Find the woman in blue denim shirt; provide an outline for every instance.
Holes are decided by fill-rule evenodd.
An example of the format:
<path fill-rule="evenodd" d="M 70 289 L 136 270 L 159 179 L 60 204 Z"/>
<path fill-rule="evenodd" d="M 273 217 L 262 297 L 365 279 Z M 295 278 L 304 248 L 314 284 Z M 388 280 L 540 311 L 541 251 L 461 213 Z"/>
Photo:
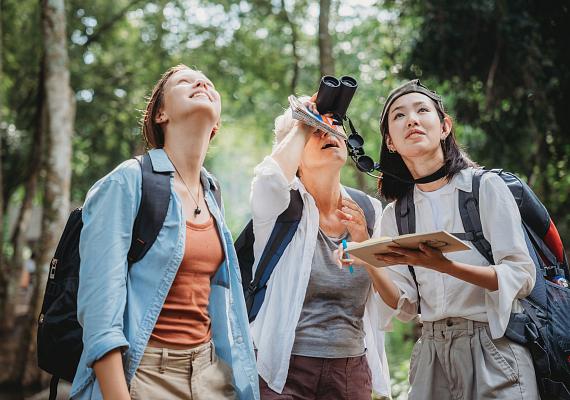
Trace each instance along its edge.
<path fill-rule="evenodd" d="M 202 166 L 210 141 L 219 127 L 221 108 L 220 96 L 211 82 L 201 72 L 180 65 L 168 70 L 156 85 L 147 106 L 143 122 L 143 135 L 148 144 L 153 170 L 172 173 L 170 205 L 163 226 L 154 244 L 143 259 L 128 269 L 127 258 L 133 224 L 141 199 L 141 172 L 136 160 L 126 161 L 92 187 L 84 203 L 80 250 L 81 262 L 78 298 L 78 318 L 83 327 L 84 348 L 71 391 L 72 399 L 155 399 L 259 399 L 258 380 L 237 260 L 229 231 L 213 194 L 218 188 L 214 179 Z"/>

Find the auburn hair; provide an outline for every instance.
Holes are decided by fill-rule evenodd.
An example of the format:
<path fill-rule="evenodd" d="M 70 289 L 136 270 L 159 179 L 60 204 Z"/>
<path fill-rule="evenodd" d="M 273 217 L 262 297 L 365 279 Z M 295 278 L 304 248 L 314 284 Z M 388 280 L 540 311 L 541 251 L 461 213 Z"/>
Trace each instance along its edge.
<path fill-rule="evenodd" d="M 183 64 L 180 64 L 168 69 L 161 77 L 155 85 L 149 98 L 141 120 L 142 134 L 148 148 L 162 148 L 164 145 L 164 133 L 162 127 L 155 120 L 164 102 L 164 89 L 170 77 L 179 71 L 187 69 L 191 70 L 193 69 Z"/>

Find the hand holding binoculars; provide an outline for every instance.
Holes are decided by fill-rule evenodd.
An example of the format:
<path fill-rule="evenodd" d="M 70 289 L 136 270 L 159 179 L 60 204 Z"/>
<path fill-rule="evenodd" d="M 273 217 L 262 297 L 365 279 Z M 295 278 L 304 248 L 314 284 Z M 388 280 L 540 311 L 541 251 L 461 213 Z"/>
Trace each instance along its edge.
<path fill-rule="evenodd" d="M 369 156 L 365 155 L 363 147 L 364 143 L 364 139 L 356 130 L 351 120 L 346 116 L 347 110 L 358 86 L 355 78 L 348 76 L 343 76 L 339 79 L 329 75 L 322 77 L 316 99 L 316 105 L 318 112 L 322 115 L 332 113 L 336 125 L 343 125 L 343 120 L 348 120 L 351 133 L 345 140 L 349 154 L 356 164 L 357 168 L 361 171 L 369 174 L 377 168 L 376 164 Z"/>

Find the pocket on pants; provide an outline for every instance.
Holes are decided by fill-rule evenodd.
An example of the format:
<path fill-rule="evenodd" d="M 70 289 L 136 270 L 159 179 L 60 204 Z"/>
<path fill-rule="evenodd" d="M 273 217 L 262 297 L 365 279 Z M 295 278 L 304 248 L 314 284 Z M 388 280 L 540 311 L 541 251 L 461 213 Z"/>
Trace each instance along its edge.
<path fill-rule="evenodd" d="M 487 329 L 482 329 L 480 334 L 481 342 L 488 354 L 491 360 L 493 361 L 496 368 L 503 373 L 511 384 L 518 383 L 519 379 L 519 374 L 517 370 L 515 370 L 516 366 L 516 360 L 509 346 L 508 340 L 504 338 L 498 339 L 494 341 L 492 340 L 486 330 Z M 511 359 L 511 363 L 506 359 Z"/>
<path fill-rule="evenodd" d="M 222 360 L 216 356 L 213 362 L 195 376 L 194 375 L 192 381 L 193 386 L 198 385 L 200 389 L 193 392 L 195 400 L 215 400 L 236 399 L 236 392 L 233 383 L 233 373 L 231 368 Z"/>
<path fill-rule="evenodd" d="M 410 385 L 414 381 L 416 373 L 418 368 L 419 356 L 423 343 L 423 341 L 421 337 L 416 341 L 414 345 L 411 356 L 410 360 L 409 381 Z"/>

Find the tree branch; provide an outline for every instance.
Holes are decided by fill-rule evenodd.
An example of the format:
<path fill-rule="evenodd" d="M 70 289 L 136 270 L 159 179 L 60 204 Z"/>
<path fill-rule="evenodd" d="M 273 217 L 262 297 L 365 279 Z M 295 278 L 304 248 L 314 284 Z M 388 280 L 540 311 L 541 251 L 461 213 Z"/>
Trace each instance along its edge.
<path fill-rule="evenodd" d="M 123 18 L 125 14 L 129 11 L 130 8 L 139 3 L 143 3 L 143 0 L 133 0 L 130 2 L 109 20 L 102 24 L 98 30 L 88 37 L 87 41 L 82 45 L 86 47 L 93 43 L 97 41 L 101 35 L 102 35 L 107 31 L 113 28 L 113 27 L 119 20 Z"/>

